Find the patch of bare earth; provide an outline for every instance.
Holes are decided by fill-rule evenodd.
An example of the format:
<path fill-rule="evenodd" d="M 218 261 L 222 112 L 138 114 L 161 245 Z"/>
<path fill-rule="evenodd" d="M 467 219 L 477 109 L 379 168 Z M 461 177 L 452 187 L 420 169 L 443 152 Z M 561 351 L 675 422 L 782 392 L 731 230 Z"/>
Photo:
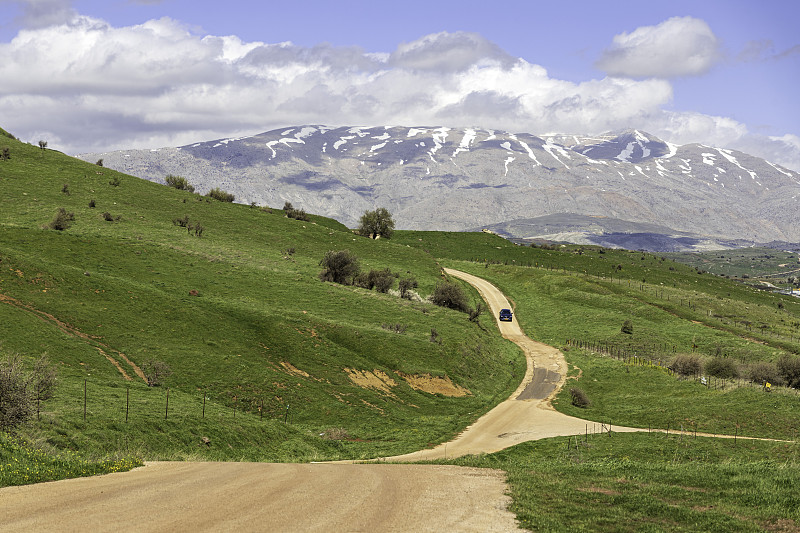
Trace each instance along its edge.
<path fill-rule="evenodd" d="M 345 372 L 347 373 L 350 380 L 356 385 L 363 388 L 378 390 L 394 397 L 391 388 L 397 387 L 397 382 L 384 372 L 380 370 L 369 371 L 365 370 L 358 370 L 350 368 L 344 368 Z"/>
<path fill-rule="evenodd" d="M 287 372 L 291 375 L 293 375 L 307 378 L 310 375 L 306 372 L 297 368 L 290 363 L 286 362 L 281 362 L 280 364 L 285 370 Z"/>
<path fill-rule="evenodd" d="M 431 376 L 430 374 L 416 375 L 410 375 L 398 373 L 413 389 L 432 394 L 439 394 L 450 397 L 463 397 L 471 394 L 470 390 L 453 383 L 448 376 L 443 377 Z"/>

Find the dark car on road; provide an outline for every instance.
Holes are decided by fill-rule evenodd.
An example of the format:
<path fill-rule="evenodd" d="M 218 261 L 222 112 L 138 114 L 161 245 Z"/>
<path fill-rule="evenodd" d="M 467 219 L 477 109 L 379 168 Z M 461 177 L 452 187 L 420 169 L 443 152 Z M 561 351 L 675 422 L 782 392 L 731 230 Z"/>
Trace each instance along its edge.
<path fill-rule="evenodd" d="M 513 317 L 512 311 L 509 309 L 502 309 L 499 313 L 499 320 L 502 321 L 512 321 Z"/>

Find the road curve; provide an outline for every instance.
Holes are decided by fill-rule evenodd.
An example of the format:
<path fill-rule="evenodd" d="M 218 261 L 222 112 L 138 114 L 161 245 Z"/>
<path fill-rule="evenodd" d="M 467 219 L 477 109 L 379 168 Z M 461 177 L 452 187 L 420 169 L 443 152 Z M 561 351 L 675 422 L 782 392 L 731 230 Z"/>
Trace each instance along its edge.
<path fill-rule="evenodd" d="M 386 458 L 387 461 L 416 461 L 458 457 L 464 455 L 495 452 L 523 442 L 551 437 L 581 434 L 601 430 L 601 424 L 562 414 L 554 410 L 550 404 L 551 399 L 566 381 L 567 365 L 562 353 L 553 347 L 534 341 L 526 336 L 515 319 L 511 322 L 500 322 L 498 316 L 500 309 L 513 308 L 501 291 L 484 279 L 461 271 L 445 268 L 447 274 L 466 281 L 476 288 L 487 303 L 503 336 L 520 346 L 526 355 L 527 369 L 523 380 L 512 395 L 476 421 L 455 439 L 434 448 Z M 619 432 L 634 432 L 642 429 L 614 426 L 613 430 Z"/>

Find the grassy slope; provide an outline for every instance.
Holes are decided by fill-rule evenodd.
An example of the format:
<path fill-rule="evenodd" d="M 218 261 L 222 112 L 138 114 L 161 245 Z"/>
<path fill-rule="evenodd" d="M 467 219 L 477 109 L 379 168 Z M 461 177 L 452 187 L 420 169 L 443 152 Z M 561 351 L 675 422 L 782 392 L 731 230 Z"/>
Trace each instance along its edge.
<path fill-rule="evenodd" d="M 506 395 L 517 384 L 522 366 L 519 350 L 496 335 L 489 317 L 476 326 L 464 314 L 365 290 L 319 282 L 319 261 L 328 249 L 351 249 L 361 260 L 362 268 L 386 268 L 419 279 L 419 293 L 428 295 L 441 275 L 439 265 L 426 253 L 388 241 L 357 238 L 337 222 L 314 216 L 309 223 L 287 219 L 283 214 L 205 199 L 10 140 L 11 160 L 0 162 L 0 293 L 19 301 L 19 305 L 0 304 L 2 350 L 34 357 L 46 351 L 59 366 L 60 385 L 55 398 L 47 403 L 42 421 L 35 425 L 39 440 L 56 447 L 95 452 L 110 452 L 122 447 L 149 458 L 194 457 L 290 460 L 381 455 L 413 450 L 450 437 Z M 97 349 L 98 345 L 132 375 L 132 370 L 114 351 L 140 365 L 150 358 L 167 362 L 174 372 L 163 388 L 147 388 L 140 380 L 126 381 Z M 472 392 L 465 398 L 452 398 L 413 390 L 398 373 L 444 376 Z M 384 372 L 396 383 L 389 392 L 357 386 L 348 378 L 347 369 Z M 75 213 L 75 224 L 64 232 L 43 229 L 59 206 Z M 186 216 L 207 228 L 200 239 L 172 223 L 173 219 Z M 351 438 L 333 442 L 318 435 L 332 427 L 344 428 Z M 83 421 L 83 380 L 87 380 L 87 422 Z M 63 331 L 42 312 L 70 326 L 71 334 Z M 385 324 L 406 326 L 402 335 L 381 327 Z M 104 210 L 122 218 L 117 222 L 103 221 Z M 432 328 L 438 331 L 442 344 L 429 342 Z M 130 392 L 129 423 L 125 423 L 127 388 Z M 207 398 L 206 419 L 201 418 L 204 394 Z M 170 388 L 170 409 L 166 411 L 166 388 Z M 199 445 L 203 436 L 211 438 L 211 446 Z M 108 184 L 119 177 L 119 187 Z"/>

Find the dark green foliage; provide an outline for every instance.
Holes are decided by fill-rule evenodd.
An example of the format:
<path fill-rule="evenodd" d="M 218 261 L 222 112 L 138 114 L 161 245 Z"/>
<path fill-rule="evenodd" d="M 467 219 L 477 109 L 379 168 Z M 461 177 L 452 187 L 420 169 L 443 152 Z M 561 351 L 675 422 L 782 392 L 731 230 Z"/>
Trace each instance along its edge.
<path fill-rule="evenodd" d="M 2 153 L 0 153 L 0 160 L 9 160 L 10 158 L 10 150 L 7 146 L 2 149 Z"/>
<path fill-rule="evenodd" d="M 741 377 L 737 363 L 732 359 L 728 357 L 716 356 L 709 361 L 705 366 L 705 370 L 708 375 L 723 379 L 733 379 Z"/>
<path fill-rule="evenodd" d="M 389 238 L 393 235 L 395 224 L 389 211 L 384 208 L 379 208 L 374 211 L 367 211 L 361 216 L 358 232 L 360 235 L 369 237 L 375 239 L 379 237 Z"/>
<path fill-rule="evenodd" d="M 62 207 L 58 209 L 58 210 L 53 220 L 49 223 L 48 227 L 51 229 L 61 231 L 68 229 L 71 225 L 71 224 L 75 219 L 74 213 L 68 212 Z"/>
<path fill-rule="evenodd" d="M 585 408 L 589 407 L 591 402 L 585 392 L 581 389 L 576 387 L 571 387 L 569 393 L 570 391 L 571 403 L 575 406 L 581 408 Z"/>
<path fill-rule="evenodd" d="M 236 197 L 232 194 L 224 191 L 219 188 L 213 188 L 208 192 L 206 196 L 215 199 L 219 201 L 232 203 Z"/>
<path fill-rule="evenodd" d="M 794 388 L 800 388 L 800 357 L 785 354 L 779 358 L 776 366 L 779 374 L 787 386 Z"/>
<path fill-rule="evenodd" d="M 88 204 L 88 205 L 90 208 L 94 208 L 96 207 L 96 203 L 95 199 L 91 199 Z"/>
<path fill-rule="evenodd" d="M 777 367 L 774 363 L 764 361 L 760 361 L 750 366 L 748 374 L 751 381 L 760 384 L 764 384 L 768 382 L 774 385 L 779 385 L 783 383 Z"/>
<path fill-rule="evenodd" d="M 109 182 L 109 185 L 116 187 L 120 186 L 121 182 L 120 178 L 118 176 L 114 176 Z"/>
<path fill-rule="evenodd" d="M 626 319 L 628 320 L 625 320 L 621 328 L 621 332 L 628 335 L 633 334 L 633 325 L 631 319 Z"/>
<path fill-rule="evenodd" d="M 66 195 L 70 195 L 69 185 L 66 183 L 64 183 L 62 187 L 61 192 Z"/>
<path fill-rule="evenodd" d="M 180 227 L 187 227 L 189 223 L 189 217 L 190 216 L 186 215 L 184 217 L 178 218 L 173 219 L 173 224 Z"/>
<path fill-rule="evenodd" d="M 104 165 L 104 163 L 103 158 L 101 158 L 97 160 L 95 164 L 98 166 L 103 167 Z"/>
<path fill-rule="evenodd" d="M 699 356 L 695 354 L 678 354 L 673 360 L 669 367 L 673 371 L 683 376 L 689 376 L 698 375 L 702 372 L 703 368 L 702 362 Z"/>
<path fill-rule="evenodd" d="M 435 328 L 431 328 L 431 330 L 429 340 L 432 343 L 442 344 L 442 340 L 438 332 Z"/>
<path fill-rule="evenodd" d="M 411 277 L 400 279 L 398 284 L 399 286 L 400 296 L 403 298 L 410 298 L 410 291 L 418 287 L 418 283 L 416 279 Z"/>
<path fill-rule="evenodd" d="M 6 431 L 14 428 L 28 420 L 35 414 L 38 401 L 43 401 L 52 397 L 56 379 L 55 371 L 45 356 L 40 357 L 35 364 L 33 371 L 26 371 L 21 357 L 15 354 L 4 358 L 0 363 L 0 430 Z"/>
<path fill-rule="evenodd" d="M 392 287 L 394 283 L 395 277 L 389 268 L 381 270 L 372 269 L 367 273 L 361 273 L 356 277 L 355 282 L 356 285 L 370 290 L 374 289 L 381 293 L 387 293 Z"/>
<path fill-rule="evenodd" d="M 304 221 L 309 221 L 308 214 L 304 210 L 300 209 L 295 209 L 291 203 L 287 201 L 284 205 L 283 210 L 286 217 L 293 219 Z"/>
<path fill-rule="evenodd" d="M 319 276 L 322 281 L 332 282 L 347 285 L 353 284 L 354 278 L 358 275 L 360 268 L 358 259 L 353 253 L 348 250 L 343 250 L 339 251 L 328 251 L 320 262 L 320 266 L 325 267 Z"/>
<path fill-rule="evenodd" d="M 115 216 L 113 215 L 109 212 L 104 212 L 102 215 L 104 220 L 110 222 L 115 222 L 120 220 L 121 216 L 119 215 Z"/>
<path fill-rule="evenodd" d="M 436 305 L 465 312 L 469 312 L 466 295 L 461 287 L 458 283 L 445 281 L 440 281 L 436 286 L 430 300 Z"/>
<path fill-rule="evenodd" d="M 179 190 L 185 190 L 193 193 L 195 189 L 188 181 L 185 177 L 170 174 L 165 177 L 165 181 L 166 185 Z"/>

